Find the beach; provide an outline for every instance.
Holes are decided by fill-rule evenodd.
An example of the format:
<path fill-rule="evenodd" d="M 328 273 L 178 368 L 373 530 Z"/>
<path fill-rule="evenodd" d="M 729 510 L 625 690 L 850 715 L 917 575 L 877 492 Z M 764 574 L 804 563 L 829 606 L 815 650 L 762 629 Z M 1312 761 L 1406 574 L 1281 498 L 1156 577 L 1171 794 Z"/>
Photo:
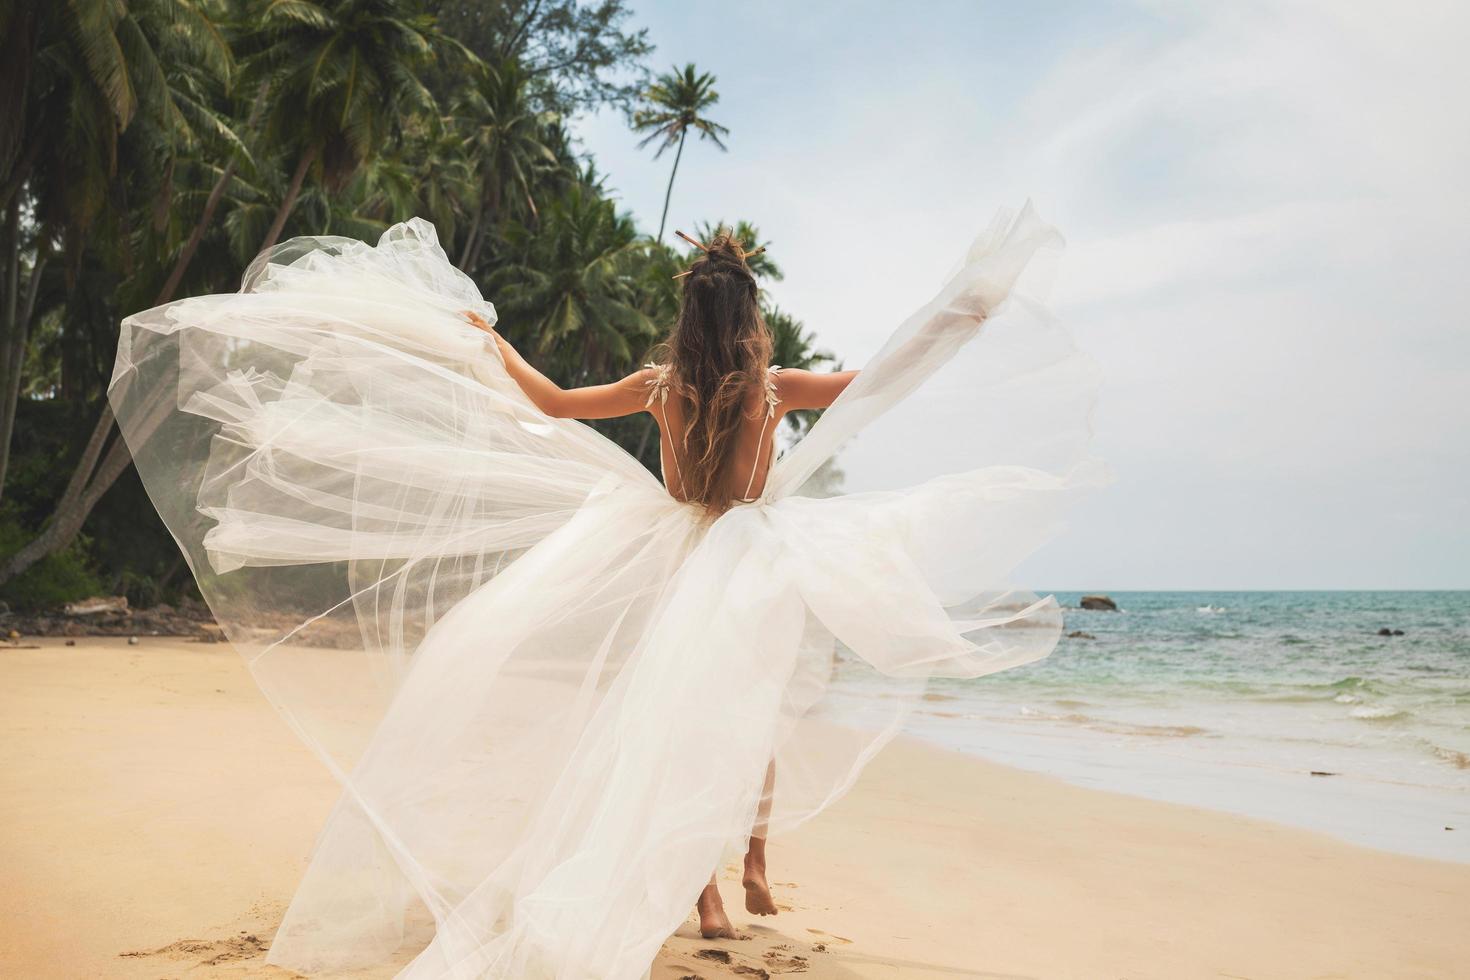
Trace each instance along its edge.
<path fill-rule="evenodd" d="M 1470 864 L 1470 835 L 1444 831 L 1444 826 L 1470 826 L 1470 596 L 1452 591 L 1115 592 L 1116 611 L 1081 609 L 1079 593 L 1057 592 L 1067 623 L 1058 646 L 1044 660 L 976 679 L 934 679 L 906 731 L 929 742 L 1008 765 L 1061 777 L 1069 783 L 1238 814 L 1320 831 L 1356 843 L 1413 855 Z M 857 658 L 843 657 L 841 698 L 859 718 L 865 704 L 884 695 L 886 682 Z"/>
<path fill-rule="evenodd" d="M 781 915 L 761 921 L 741 910 L 738 876 L 727 867 L 721 887 L 733 921 L 750 939 L 702 941 L 689 920 L 667 943 L 652 972 L 658 978 L 804 974 L 814 977 L 1129 977 L 1460 977 L 1470 974 L 1470 870 L 1463 864 L 1389 852 L 1250 817 L 1087 788 L 904 739 L 878 756 L 846 799 L 770 848 L 770 874 Z M 266 703 L 231 646 L 160 639 L 29 640 L 0 650 L 1 862 L 6 876 L 0 932 L 0 975 L 8 977 L 288 977 L 264 963 L 265 950 L 306 864 L 311 843 L 335 798 L 335 783 Z M 418 949 L 410 942 L 391 963 L 356 976 L 391 977 Z"/>

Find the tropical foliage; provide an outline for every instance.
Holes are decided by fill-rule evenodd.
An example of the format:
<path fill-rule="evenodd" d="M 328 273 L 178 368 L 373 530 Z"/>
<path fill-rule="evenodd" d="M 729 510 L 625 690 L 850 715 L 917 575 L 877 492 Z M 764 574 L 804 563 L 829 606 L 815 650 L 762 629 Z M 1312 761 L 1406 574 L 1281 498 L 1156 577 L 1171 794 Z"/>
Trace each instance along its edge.
<path fill-rule="evenodd" d="M 150 599 L 187 587 L 189 572 L 147 503 L 105 401 L 121 317 L 180 296 L 234 290 L 244 267 L 261 248 L 296 234 L 337 234 L 373 239 L 390 224 L 418 214 L 434 222 L 449 256 L 495 300 L 507 334 L 546 372 L 567 385 L 602 380 L 636 368 L 671 320 L 679 301 L 676 274 L 690 257 L 644 232 L 618 207 L 568 128 L 578 114 L 606 107 L 626 112 L 632 126 L 676 152 L 669 190 L 689 131 L 724 147 L 725 128 L 706 117 L 717 98 L 714 77 L 691 66 L 651 81 L 645 62 L 652 48 L 621 0 L 26 0 L 0 6 L 0 597 L 13 604 L 46 604 L 98 586 Z M 771 307 L 779 363 L 801 367 L 831 362 L 797 320 Z M 650 467 L 658 464 L 648 419 L 641 416 L 598 425 Z M 781 275 L 767 253 L 756 272 L 773 281 Z M 736 234 L 757 243 L 757 228 L 735 221 Z"/>

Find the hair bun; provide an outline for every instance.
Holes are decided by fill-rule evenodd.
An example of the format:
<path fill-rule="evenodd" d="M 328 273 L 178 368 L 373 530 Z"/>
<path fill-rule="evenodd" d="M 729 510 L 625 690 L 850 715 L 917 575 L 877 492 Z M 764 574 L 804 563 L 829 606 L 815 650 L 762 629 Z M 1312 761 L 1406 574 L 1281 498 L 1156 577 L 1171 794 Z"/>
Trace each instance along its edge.
<path fill-rule="evenodd" d="M 675 230 L 675 235 L 700 249 L 703 253 L 688 270 L 675 275 L 674 278 L 681 278 L 690 274 L 709 260 L 732 261 L 753 278 L 754 274 L 747 265 L 748 260 L 765 251 L 765 246 L 760 246 L 748 252 L 741 241 L 730 232 L 720 227 L 709 243 L 703 242 L 679 230 Z"/>

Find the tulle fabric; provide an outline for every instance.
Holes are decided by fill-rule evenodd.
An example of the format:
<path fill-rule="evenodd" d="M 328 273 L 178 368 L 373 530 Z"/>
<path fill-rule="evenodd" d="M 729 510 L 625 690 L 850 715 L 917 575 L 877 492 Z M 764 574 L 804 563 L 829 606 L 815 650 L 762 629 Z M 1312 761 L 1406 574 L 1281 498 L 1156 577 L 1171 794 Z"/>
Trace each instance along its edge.
<path fill-rule="evenodd" d="M 392 227 L 375 246 L 342 238 L 292 239 L 254 262 L 239 293 L 185 299 L 126 319 L 109 396 L 149 494 L 183 550 L 207 600 L 268 698 L 343 786 L 267 960 L 320 976 L 380 962 L 408 942 L 426 946 L 399 975 L 411 978 L 635 978 L 645 976 L 660 945 L 685 917 L 710 873 L 754 832 L 780 835 L 833 802 L 901 723 L 931 677 L 976 677 L 1045 657 L 1060 635 L 1058 604 L 1006 584 L 1013 566 L 1053 533 L 1078 493 L 1107 479 L 1086 448 L 1095 371 L 1024 287 L 1038 253 L 1061 243 L 1030 207 L 997 217 L 930 302 L 909 319 L 804 438 L 774 465 L 762 497 L 713 519 L 673 498 L 635 459 L 585 425 L 540 414 L 460 310 L 496 315 L 419 219 Z M 914 451 L 917 432 L 942 433 L 941 450 Z M 762 791 L 774 761 L 774 795 Z"/>

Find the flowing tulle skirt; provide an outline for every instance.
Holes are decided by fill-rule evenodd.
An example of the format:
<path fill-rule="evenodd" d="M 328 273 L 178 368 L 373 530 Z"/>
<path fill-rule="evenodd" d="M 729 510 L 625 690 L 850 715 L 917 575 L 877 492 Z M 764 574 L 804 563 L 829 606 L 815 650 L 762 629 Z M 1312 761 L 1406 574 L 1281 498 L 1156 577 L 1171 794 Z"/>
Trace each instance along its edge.
<path fill-rule="evenodd" d="M 1079 492 L 1107 478 L 1086 447 L 1097 372 L 1028 291 L 1038 255 L 1061 241 L 1029 208 L 997 217 L 930 301 L 901 326 L 831 409 L 775 464 L 763 497 L 712 519 L 672 498 L 640 464 L 587 426 L 538 413 L 459 310 L 495 311 L 447 260 L 427 222 L 393 226 L 376 246 L 339 238 L 293 239 L 255 261 L 239 293 L 183 300 L 125 320 L 110 398 L 150 495 L 188 558 L 202 591 L 267 696 L 343 787 L 271 950 L 268 962 L 315 975 L 381 962 L 405 943 L 407 924 L 431 916 L 434 936 L 401 977 L 640 978 L 716 867 L 756 832 L 779 836 L 836 800 L 903 720 L 931 677 L 976 677 L 1045 657 L 1060 635 L 1057 603 L 1008 586 L 1010 570 L 1054 532 Z M 771 762 L 776 773 L 768 823 L 756 826 Z"/>

